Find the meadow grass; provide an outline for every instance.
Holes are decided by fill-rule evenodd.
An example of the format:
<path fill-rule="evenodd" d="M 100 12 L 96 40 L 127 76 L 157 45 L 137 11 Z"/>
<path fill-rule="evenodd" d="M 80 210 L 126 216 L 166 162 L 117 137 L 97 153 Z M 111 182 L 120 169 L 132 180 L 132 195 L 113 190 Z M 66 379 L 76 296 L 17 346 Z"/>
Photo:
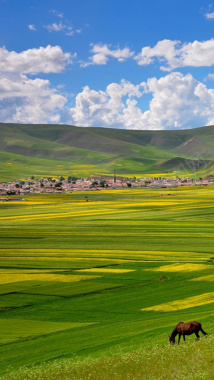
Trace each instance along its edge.
<path fill-rule="evenodd" d="M 214 344 L 213 337 L 209 337 L 199 342 L 190 342 L 172 347 L 168 346 L 154 347 L 148 350 L 142 349 L 128 353 L 119 353 L 105 357 L 96 358 L 88 357 L 82 360 L 61 359 L 48 363 L 44 363 L 38 366 L 29 368 L 23 367 L 18 371 L 14 372 L 10 371 L 4 376 L 0 377 L 1 380 L 92 380 L 113 380 L 151 380 L 209 380 L 213 380 L 214 364 Z"/>
<path fill-rule="evenodd" d="M 110 376 L 108 361 L 114 367 L 121 366 L 118 354 L 130 358 L 129 366 L 135 370 L 137 363 L 132 364 L 132 352 L 141 350 L 142 361 L 147 352 L 157 355 L 154 347 L 164 347 L 168 342 L 168 336 L 178 321 L 199 320 L 206 332 L 213 333 L 214 300 L 212 283 L 214 274 L 214 239 L 213 228 L 214 206 L 214 187 L 202 188 L 196 187 L 166 190 L 158 189 L 107 190 L 96 192 L 74 192 L 70 194 L 48 194 L 28 196 L 24 202 L 1 203 L 0 236 L 0 330 L 6 332 L 0 336 L 0 374 L 4 375 L 10 365 L 15 372 L 22 366 L 30 367 L 46 361 L 45 367 L 38 367 L 38 371 L 51 370 L 52 360 L 64 358 L 69 368 L 87 368 L 89 357 L 95 368 L 100 365 L 106 376 Z M 38 372 L 33 378 L 53 378 L 48 371 L 46 377 Z M 188 337 L 189 348 L 194 351 L 194 337 Z M 158 351 L 171 355 L 170 346 Z M 205 353 L 208 344 L 210 339 L 203 341 Z M 176 355 L 182 355 L 179 347 Z"/>

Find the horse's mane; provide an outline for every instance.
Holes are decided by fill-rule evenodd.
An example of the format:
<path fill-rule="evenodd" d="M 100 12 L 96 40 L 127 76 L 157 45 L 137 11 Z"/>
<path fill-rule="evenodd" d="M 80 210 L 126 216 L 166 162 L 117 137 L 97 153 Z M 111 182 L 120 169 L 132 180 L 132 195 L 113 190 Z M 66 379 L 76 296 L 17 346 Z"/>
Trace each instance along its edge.
<path fill-rule="evenodd" d="M 171 338 L 175 338 L 175 337 L 177 334 L 177 325 L 173 330 L 171 334 Z"/>

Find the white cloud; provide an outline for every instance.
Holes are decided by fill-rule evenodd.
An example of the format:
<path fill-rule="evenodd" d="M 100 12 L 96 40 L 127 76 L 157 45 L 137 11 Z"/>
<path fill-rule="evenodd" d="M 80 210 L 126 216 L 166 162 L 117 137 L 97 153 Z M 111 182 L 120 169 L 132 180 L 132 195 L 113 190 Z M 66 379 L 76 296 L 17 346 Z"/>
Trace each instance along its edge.
<path fill-rule="evenodd" d="M 48 45 L 47 47 L 41 47 L 37 49 L 31 49 L 18 53 L 14 51 L 9 52 L 6 48 L 0 48 L 0 72 L 12 72 L 21 73 L 28 74 L 26 73 L 35 74 L 40 72 L 47 73 L 57 73 L 61 72 L 65 69 L 66 65 L 72 63 L 71 58 L 72 58 L 70 53 L 63 53 L 62 49 L 58 46 L 51 47 L 53 46 Z"/>
<path fill-rule="evenodd" d="M 59 18 L 63 18 L 64 16 L 64 14 L 63 13 L 53 9 L 48 12 L 55 14 L 53 15 L 55 15 Z"/>
<path fill-rule="evenodd" d="M 73 36 L 75 34 L 80 34 L 82 31 L 82 29 L 73 29 L 73 27 L 69 26 L 66 25 L 61 22 L 59 23 L 54 23 L 44 26 L 49 32 L 59 32 L 64 31 L 64 33 L 68 36 Z"/>
<path fill-rule="evenodd" d="M 137 86 L 123 80 L 120 84 L 113 83 L 108 86 L 105 91 L 97 91 L 90 89 L 87 85 L 76 97 L 75 106 L 65 111 L 60 121 L 81 126 L 87 126 L 114 127 L 130 129 L 149 129 L 151 130 L 177 128 L 188 128 L 201 126 L 211 123 L 214 118 L 214 90 L 210 90 L 203 84 L 195 79 L 189 74 L 184 76 L 177 71 L 159 79 L 151 78 Z M 142 97 L 142 101 L 145 93 L 152 94 L 152 99 L 147 111 L 143 112 L 138 103 L 138 98 Z"/>
<path fill-rule="evenodd" d="M 207 78 L 205 79 L 214 80 L 214 74 L 208 74 Z"/>
<path fill-rule="evenodd" d="M 164 57 L 166 61 L 172 63 L 173 60 L 176 55 L 176 47 L 179 43 L 179 41 L 177 41 L 165 40 L 167 39 L 160 41 L 152 48 L 148 46 L 143 48 L 142 47 L 141 53 L 140 53 L 134 57 L 137 61 L 139 65 L 147 65 L 153 63 L 155 57 L 162 58 Z"/>
<path fill-rule="evenodd" d="M 123 80 L 119 83 L 111 83 L 104 90 L 96 91 L 87 86 L 77 95 L 73 106 L 65 108 L 67 103 L 66 97 L 60 94 L 63 88 L 54 89 L 48 80 L 37 78 L 33 79 L 28 77 L 27 74 L 49 73 L 61 73 L 71 61 L 71 54 L 63 52 L 59 46 L 31 49 L 20 53 L 10 52 L 5 48 L 0 48 L 0 120 L 4 122 L 22 122 L 35 123 L 62 122 L 82 126 L 95 126 L 134 129 L 152 129 L 190 128 L 214 123 L 214 90 L 208 88 L 202 83 L 196 80 L 191 74 L 183 75 L 178 72 L 173 72 L 159 79 L 150 77 L 146 82 L 136 84 Z M 154 56 L 164 51 L 168 61 L 172 66 L 180 57 L 176 56 L 178 42 L 165 40 L 156 45 L 152 52 L 148 49 L 140 59 L 145 59 L 149 63 L 153 62 Z M 127 49 L 118 49 L 112 50 L 106 45 L 93 45 L 94 61 L 98 64 L 104 63 L 111 57 L 120 60 L 127 59 L 132 53 Z M 148 94 L 151 100 L 148 105 L 146 100 Z M 186 62 L 188 57 L 184 57 L 184 46 L 183 48 L 183 58 Z M 209 74 L 208 78 L 213 80 L 213 75 Z M 142 111 L 141 104 L 146 111 Z M 190 46 L 193 50 L 198 48 Z M 189 55 L 188 44 L 186 46 Z M 205 50 L 208 48 L 204 45 Z"/>
<path fill-rule="evenodd" d="M 56 24 L 58 23 L 53 23 L 49 25 L 46 25 L 45 28 L 50 32 L 58 32 L 63 30 L 66 29 L 66 26 L 60 22 L 61 23 Z"/>
<path fill-rule="evenodd" d="M 38 30 L 36 28 L 35 25 L 31 24 L 29 25 L 28 26 L 29 30 L 36 31 Z"/>
<path fill-rule="evenodd" d="M 134 52 L 131 52 L 129 48 L 119 49 L 119 48 L 112 50 L 110 48 L 107 44 L 92 44 L 91 47 L 92 45 L 91 53 L 93 53 L 93 55 L 89 58 L 89 62 L 85 63 L 82 63 L 82 67 L 85 67 L 91 65 L 105 65 L 108 61 L 110 56 L 111 57 L 117 59 L 120 63 L 131 57 L 134 55 Z"/>
<path fill-rule="evenodd" d="M 141 96 L 140 87 L 139 85 L 135 86 L 129 82 L 122 80 L 120 84 L 114 83 L 107 86 L 106 91 L 98 91 L 92 90 L 87 86 L 84 87 L 82 92 L 76 96 L 76 103 L 75 107 L 68 109 L 62 117 L 68 121 L 73 122 L 77 125 L 84 126 L 121 126 L 120 117 L 125 105 L 123 102 L 123 98 L 130 98 L 134 96 L 139 97 Z"/>
<path fill-rule="evenodd" d="M 59 113 L 58 115 L 59 110 L 63 108 L 67 100 L 62 95 L 58 94 L 56 90 L 52 89 L 48 80 L 44 80 L 37 78 L 33 80 L 24 75 L 14 74 L 0 77 L 0 117 L 1 121 L 6 122 L 37 123 L 59 122 L 60 118 Z"/>
<path fill-rule="evenodd" d="M 67 36 L 73 36 L 73 35 L 82 33 L 82 30 L 84 29 L 78 29 L 74 30 L 72 27 L 68 27 L 66 33 Z"/>
<path fill-rule="evenodd" d="M 152 94 L 153 97 L 150 103 L 150 109 L 144 113 L 144 120 L 150 125 L 157 126 L 161 125 L 164 130 L 172 127 L 177 128 L 188 128 L 201 126 L 209 123 L 214 115 L 213 111 L 214 101 L 214 90 L 208 90 L 205 85 L 193 78 L 193 76 L 189 74 L 185 76 L 178 72 L 175 72 L 159 79 L 153 78 L 149 79 L 146 84 L 146 91 Z"/>
<path fill-rule="evenodd" d="M 206 13 L 205 16 L 206 19 L 210 20 L 214 19 L 214 12 L 209 12 L 211 13 Z"/>
<path fill-rule="evenodd" d="M 52 47 L 48 45 L 46 48 L 32 49 L 18 53 L 14 51 L 10 52 L 5 48 L 0 48 L 0 120 L 3 122 L 17 122 L 36 123 L 59 122 L 60 118 L 59 111 L 62 110 L 67 100 L 65 97 L 59 94 L 57 90 L 52 88 L 49 81 L 39 78 L 31 79 L 25 74 L 50 73 L 58 73 L 63 71 L 67 63 L 71 63 L 71 57 L 69 53 L 64 53 L 59 46 Z"/>
<path fill-rule="evenodd" d="M 189 66 L 195 67 L 208 66 L 212 66 L 214 63 L 214 39 L 209 40 L 200 42 L 196 41 L 188 43 L 181 44 L 181 41 L 173 41 L 164 39 L 166 40 L 159 41 L 153 48 L 148 46 L 142 48 L 141 53 L 140 53 L 134 57 L 139 65 L 146 65 L 150 64 L 154 62 L 156 57 L 162 64 L 161 69 L 167 71 L 177 68 Z"/>

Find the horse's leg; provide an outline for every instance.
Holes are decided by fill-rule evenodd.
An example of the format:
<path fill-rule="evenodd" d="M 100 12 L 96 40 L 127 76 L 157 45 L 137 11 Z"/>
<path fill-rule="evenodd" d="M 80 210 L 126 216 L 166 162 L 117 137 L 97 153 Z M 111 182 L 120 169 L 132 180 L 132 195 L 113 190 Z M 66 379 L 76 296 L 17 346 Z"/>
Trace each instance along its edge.
<path fill-rule="evenodd" d="M 183 334 L 183 340 L 185 343 L 185 334 Z"/>
<path fill-rule="evenodd" d="M 195 332 L 196 338 L 198 341 L 200 338 L 199 333 L 197 332 Z"/>
<path fill-rule="evenodd" d="M 178 345 L 180 342 L 181 334 L 179 334 L 178 341 Z"/>

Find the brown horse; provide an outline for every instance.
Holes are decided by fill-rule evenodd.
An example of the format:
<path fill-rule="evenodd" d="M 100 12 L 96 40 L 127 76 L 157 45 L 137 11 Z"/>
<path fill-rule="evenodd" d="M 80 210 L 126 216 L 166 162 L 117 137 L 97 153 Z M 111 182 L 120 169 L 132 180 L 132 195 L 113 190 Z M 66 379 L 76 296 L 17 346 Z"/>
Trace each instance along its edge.
<path fill-rule="evenodd" d="M 178 339 L 178 343 L 179 345 L 181 336 L 183 336 L 183 340 L 185 341 L 185 335 L 190 335 L 194 333 L 195 333 L 197 339 L 199 340 L 200 336 L 199 337 L 199 332 L 200 330 L 203 334 L 204 335 L 208 335 L 202 328 L 201 323 L 200 323 L 196 321 L 193 321 L 185 323 L 183 322 L 179 322 L 172 332 L 170 337 L 169 338 L 170 343 L 173 344 L 175 343 L 175 338 L 178 334 L 179 335 Z"/>

